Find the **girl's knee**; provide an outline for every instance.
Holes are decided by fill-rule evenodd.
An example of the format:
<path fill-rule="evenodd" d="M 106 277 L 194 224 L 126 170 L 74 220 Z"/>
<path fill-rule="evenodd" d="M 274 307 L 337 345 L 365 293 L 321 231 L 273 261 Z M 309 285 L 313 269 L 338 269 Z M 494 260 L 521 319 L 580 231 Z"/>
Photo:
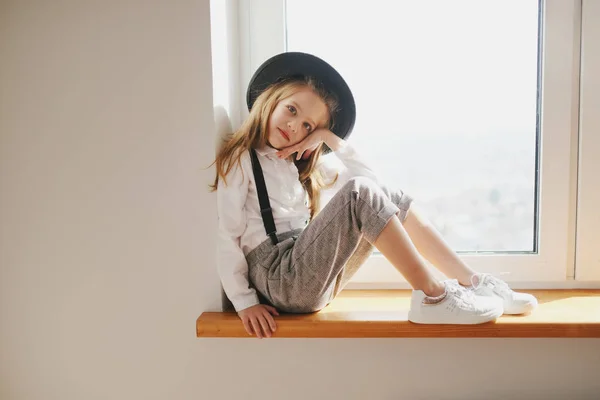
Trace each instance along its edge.
<path fill-rule="evenodd" d="M 354 177 L 348 180 L 348 181 L 342 188 L 345 192 L 350 193 L 359 193 L 364 190 L 373 191 L 381 190 L 380 189 L 376 182 L 370 178 L 364 177 Z"/>

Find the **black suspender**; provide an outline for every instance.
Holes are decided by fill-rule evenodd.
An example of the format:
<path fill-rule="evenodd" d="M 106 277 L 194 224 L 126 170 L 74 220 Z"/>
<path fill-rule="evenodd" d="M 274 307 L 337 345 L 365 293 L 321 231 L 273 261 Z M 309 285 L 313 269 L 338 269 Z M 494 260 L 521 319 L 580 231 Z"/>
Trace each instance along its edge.
<path fill-rule="evenodd" d="M 267 190 L 261 166 L 256 153 L 254 149 L 249 149 L 250 152 L 252 165 L 261 213 L 266 233 L 270 237 L 273 244 L 277 244 L 278 240 L 276 234 L 276 229 L 273 217 Z"/>

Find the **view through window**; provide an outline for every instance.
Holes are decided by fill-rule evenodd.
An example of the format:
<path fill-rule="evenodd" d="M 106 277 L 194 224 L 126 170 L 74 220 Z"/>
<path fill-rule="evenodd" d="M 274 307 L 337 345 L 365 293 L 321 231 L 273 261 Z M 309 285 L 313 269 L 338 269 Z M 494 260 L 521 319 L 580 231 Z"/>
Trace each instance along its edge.
<path fill-rule="evenodd" d="M 370 162 L 384 181 L 413 195 L 427 216 L 455 250 L 465 252 L 535 252 L 536 173 L 538 94 L 538 33 L 539 5 L 537 0 L 484 1 L 478 0 L 395 1 L 373 0 L 366 2 L 352 1 L 286 0 L 286 51 L 306 51 L 323 58 L 340 71 L 352 89 L 357 103 L 357 121 L 350 140 Z"/>

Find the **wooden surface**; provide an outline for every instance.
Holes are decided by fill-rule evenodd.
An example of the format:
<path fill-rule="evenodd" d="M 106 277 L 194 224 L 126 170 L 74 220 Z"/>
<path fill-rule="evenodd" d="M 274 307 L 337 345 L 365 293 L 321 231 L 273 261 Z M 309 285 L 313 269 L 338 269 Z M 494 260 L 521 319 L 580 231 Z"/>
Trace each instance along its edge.
<path fill-rule="evenodd" d="M 527 290 L 538 298 L 539 306 L 533 313 L 523 316 L 503 316 L 493 323 L 478 325 L 421 325 L 410 323 L 407 319 L 410 297 L 410 290 L 348 290 L 342 292 L 329 306 L 317 313 L 309 314 L 282 314 L 275 319 L 278 327 L 272 338 L 372 338 L 395 337 L 506 337 L 537 338 L 547 337 L 558 338 L 600 338 L 600 290 Z M 249 337 L 236 313 L 205 312 L 197 320 L 197 337 Z"/>

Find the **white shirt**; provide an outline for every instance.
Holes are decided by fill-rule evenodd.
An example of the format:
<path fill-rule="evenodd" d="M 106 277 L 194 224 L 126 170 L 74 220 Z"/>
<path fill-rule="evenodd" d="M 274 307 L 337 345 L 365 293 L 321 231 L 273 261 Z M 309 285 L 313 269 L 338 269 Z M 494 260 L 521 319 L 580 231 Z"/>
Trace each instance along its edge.
<path fill-rule="evenodd" d="M 226 183 L 220 178 L 217 193 L 217 200 L 219 221 L 218 244 L 218 259 L 219 273 L 224 290 L 237 312 L 260 303 L 255 290 L 249 287 L 248 268 L 245 256 L 260 244 L 268 239 L 260 212 L 260 209 L 249 152 L 244 152 L 241 158 L 241 169 L 236 163 L 226 178 Z M 263 173 L 277 232 L 281 233 L 306 226 L 310 218 L 307 195 L 299 180 L 298 169 L 292 161 L 279 159 L 276 155 L 277 149 L 267 147 L 256 151 Z M 327 199 L 352 177 L 365 176 L 377 181 L 376 175 L 359 156 L 351 145 L 346 142 L 335 154 L 338 162 L 329 155 L 322 157 L 318 167 L 325 178 L 325 182 L 330 182 L 336 171 L 339 175 L 335 187 L 321 193 L 322 209 Z"/>

